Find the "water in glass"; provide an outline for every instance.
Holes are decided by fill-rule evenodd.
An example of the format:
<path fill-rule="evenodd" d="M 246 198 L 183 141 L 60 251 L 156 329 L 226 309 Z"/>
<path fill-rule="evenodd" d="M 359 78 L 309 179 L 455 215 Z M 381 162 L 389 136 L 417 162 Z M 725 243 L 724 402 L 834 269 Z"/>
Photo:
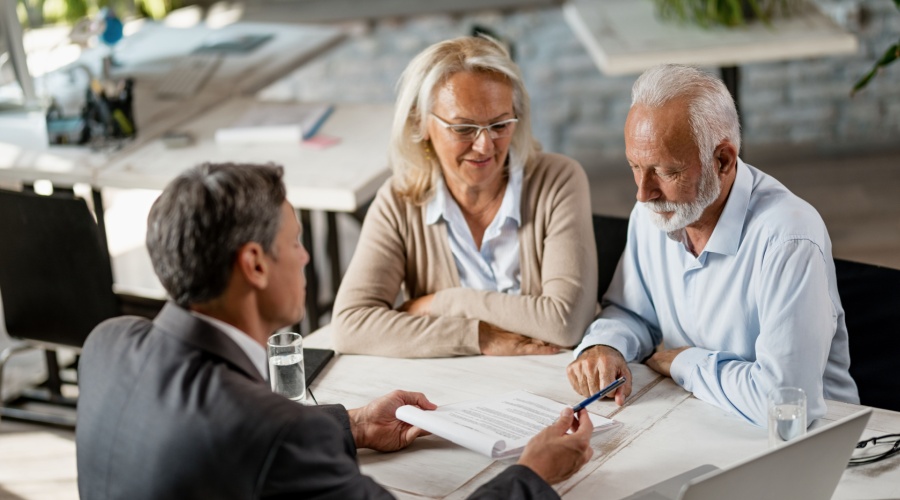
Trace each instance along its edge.
<path fill-rule="evenodd" d="M 306 395 L 305 374 L 302 351 L 301 353 L 294 353 L 273 355 L 269 359 L 269 370 L 273 391 L 283 395 L 292 400 L 305 403 Z"/>
<path fill-rule="evenodd" d="M 806 433 L 806 410 L 803 405 L 791 404 L 777 404 L 770 407 L 768 418 L 768 426 L 769 446 L 773 447 L 781 444 L 801 436 Z"/>

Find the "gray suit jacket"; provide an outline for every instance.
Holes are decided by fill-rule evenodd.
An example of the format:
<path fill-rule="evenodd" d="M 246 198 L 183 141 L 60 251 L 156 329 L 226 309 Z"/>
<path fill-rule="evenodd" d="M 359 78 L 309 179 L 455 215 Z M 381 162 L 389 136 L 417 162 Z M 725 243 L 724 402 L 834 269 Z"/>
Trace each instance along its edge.
<path fill-rule="evenodd" d="M 86 341 L 79 365 L 79 397 L 76 436 L 79 491 L 82 499 L 194 499 L 318 498 L 391 498 L 389 493 L 359 471 L 347 413 L 343 406 L 304 407 L 273 393 L 242 350 L 222 332 L 170 302 L 153 322 L 141 318 L 123 317 L 101 323 Z M 555 492 L 527 467 L 512 466 L 477 491 L 474 498 L 558 498 Z"/>

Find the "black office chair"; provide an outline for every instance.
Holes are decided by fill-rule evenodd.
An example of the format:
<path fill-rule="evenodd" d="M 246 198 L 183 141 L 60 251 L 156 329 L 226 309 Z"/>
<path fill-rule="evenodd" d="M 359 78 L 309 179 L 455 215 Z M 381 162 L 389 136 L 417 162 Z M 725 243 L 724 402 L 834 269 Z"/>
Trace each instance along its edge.
<path fill-rule="evenodd" d="M 627 241 L 628 219 L 620 217 L 593 214 L 594 237 L 598 255 L 598 301 L 602 301 L 603 296 L 608 288 L 625 247 Z"/>
<path fill-rule="evenodd" d="M 900 356 L 900 270 L 839 259 L 835 259 L 838 288 L 845 314 L 848 332 L 851 363 L 850 372 L 858 386 L 861 404 L 897 411 L 900 411 L 900 378 L 896 371 Z"/>
<path fill-rule="evenodd" d="M 0 414 L 6 417 L 67 426 L 74 425 L 74 412 L 40 411 L 38 401 L 74 408 L 75 401 L 62 395 L 62 383 L 55 348 L 61 346 L 78 349 L 95 326 L 104 320 L 127 312 L 152 317 L 164 305 L 162 301 L 114 293 L 110 260 L 98 227 L 84 200 L 71 197 L 49 197 L 28 193 L 0 190 L 0 292 L 6 329 L 11 338 L 20 339 L 0 353 L 0 390 L 2 386 L 2 370 L 10 356 L 29 349 L 40 348 L 45 350 L 48 367 L 48 379 L 41 391 L 27 391 L 18 399 L 7 404 L 0 402 Z"/>

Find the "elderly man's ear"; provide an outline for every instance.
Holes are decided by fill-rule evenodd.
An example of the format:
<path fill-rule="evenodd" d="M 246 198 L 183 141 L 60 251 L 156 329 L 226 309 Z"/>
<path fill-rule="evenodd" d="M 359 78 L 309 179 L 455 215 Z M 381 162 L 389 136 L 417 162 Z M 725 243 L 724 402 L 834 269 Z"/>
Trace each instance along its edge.
<path fill-rule="evenodd" d="M 726 140 L 721 143 L 716 149 L 714 155 L 714 159 L 718 166 L 720 175 L 724 175 L 733 172 L 736 167 L 738 155 L 736 149 L 732 143 Z"/>

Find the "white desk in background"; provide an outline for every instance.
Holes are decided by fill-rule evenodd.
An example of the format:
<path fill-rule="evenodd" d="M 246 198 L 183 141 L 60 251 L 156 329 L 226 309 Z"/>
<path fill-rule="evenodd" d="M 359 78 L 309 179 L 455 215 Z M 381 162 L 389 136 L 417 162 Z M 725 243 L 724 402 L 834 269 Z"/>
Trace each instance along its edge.
<path fill-rule="evenodd" d="M 204 25 L 186 28 L 175 28 L 159 24 L 150 24 L 122 41 L 115 49 L 115 59 L 122 65 L 113 72 L 114 76 L 132 75 L 136 81 L 134 106 L 139 135 L 137 141 L 124 149 L 123 153 L 137 149 L 144 143 L 178 126 L 202 112 L 236 97 L 254 95 L 260 90 L 342 40 L 345 33 L 339 28 L 326 26 L 256 23 L 235 23 L 214 30 Z M 159 98 L 156 92 L 169 70 L 180 58 L 187 57 L 199 48 L 235 40 L 251 35 L 272 35 L 272 38 L 249 52 L 222 52 L 222 61 L 202 88 L 193 97 L 183 100 Z"/>
<path fill-rule="evenodd" d="M 659 376 L 644 365 L 632 364 L 633 394 L 621 409 L 608 399 L 591 405 L 591 411 L 622 422 L 622 427 L 596 435 L 592 441 L 595 456 L 581 471 L 555 488 L 566 499 L 618 499 L 707 462 L 722 468 L 767 449 L 767 432 L 691 396 L 668 378 Z M 353 355 L 337 355 L 310 386 L 319 404 L 340 403 L 352 409 L 394 389 L 421 391 L 438 405 L 522 389 L 566 403 L 575 403 L 583 399 L 570 388 L 564 369 L 571 360 L 571 351 L 551 356 L 491 357 L 482 356 L 432 359 L 399 359 Z M 361 450 L 358 459 L 363 472 L 391 490 L 398 498 L 463 498 L 516 460 L 495 461 L 433 436 L 418 439 L 407 450 L 385 454 Z M 845 470 L 834 499 L 875 499 L 900 498 L 900 454 L 882 462 Z M 900 432 L 900 413 L 876 409 L 863 437 Z M 854 412 L 859 406 L 829 401 L 826 421 L 832 421 Z M 305 347 L 331 347 L 329 326 L 305 338 Z"/>
<path fill-rule="evenodd" d="M 100 187 L 162 189 L 185 169 L 203 162 L 263 163 L 272 162 L 283 165 L 288 201 L 300 211 L 304 227 L 304 243 L 315 262 L 310 211 L 325 211 L 328 228 L 328 253 L 330 257 L 332 289 L 336 291 L 341 275 L 337 248 L 336 213 L 355 213 L 373 198 L 378 188 L 390 175 L 387 159 L 387 152 L 394 105 L 338 104 L 319 130 L 319 134 L 338 138 L 339 142 L 323 149 L 315 149 L 299 144 L 223 145 L 214 142 L 215 130 L 231 124 L 257 102 L 246 97 L 227 101 L 179 127 L 179 131 L 186 132 L 194 136 L 195 144 L 184 148 L 168 149 L 161 140 L 149 141 L 139 148 L 114 160 L 96 174 L 94 185 Z M 319 327 L 318 282 L 315 271 L 307 271 L 309 320 L 313 330 Z"/>
<path fill-rule="evenodd" d="M 4 142 L 0 138 L 0 186 L 18 187 L 24 184 L 31 184 L 40 180 L 50 180 L 55 183 L 66 186 L 91 183 L 95 170 L 103 164 L 104 158 L 92 154 L 85 148 L 68 148 L 30 149 L 12 143 Z"/>
<path fill-rule="evenodd" d="M 778 61 L 825 56 L 855 54 L 858 45 L 855 37 L 838 26 L 814 5 L 806 5 L 803 12 L 789 19 L 776 19 L 767 24 L 756 22 L 745 26 L 730 28 L 723 27 L 703 28 L 662 21 L 655 12 L 654 2 L 647 0 L 567 0 L 563 8 L 564 16 L 575 34 L 600 70 L 607 75 L 621 75 L 639 73 L 658 64 L 671 63 L 720 67 L 723 79 L 734 97 L 739 109 L 738 66 L 745 63 Z"/>
<path fill-rule="evenodd" d="M 160 23 L 144 22 L 140 30 L 125 38 L 115 47 L 114 56 L 119 65 L 110 71 L 113 78 L 135 78 L 133 109 L 138 136 L 118 150 L 99 152 L 77 146 L 52 146 L 42 149 L 30 149 L 0 140 L 0 186 L 30 185 L 39 180 L 49 180 L 57 187 L 68 188 L 76 184 L 87 184 L 93 187 L 93 201 L 102 235 L 106 236 L 100 188 L 106 186 L 161 189 L 165 185 L 152 182 L 159 177 L 126 174 L 118 177 L 115 168 L 108 169 L 109 164 L 135 166 L 135 158 L 154 159 L 154 148 L 161 148 L 156 139 L 163 134 L 214 108 L 213 118 L 223 125 L 232 122 L 256 92 L 341 41 L 344 36 L 343 28 L 293 24 L 237 23 L 214 29 L 204 24 L 185 28 L 172 27 Z M 187 100 L 161 98 L 157 91 L 169 71 L 181 58 L 188 57 L 198 48 L 239 39 L 248 35 L 272 35 L 269 40 L 249 52 L 224 52 L 214 72 L 198 92 Z M 351 159 L 346 158 L 347 148 L 336 148 L 323 154 L 328 160 L 325 164 L 317 163 L 332 182 L 331 186 L 311 180 L 290 185 L 291 179 L 312 179 L 314 171 L 296 175 L 297 168 L 287 170 L 291 199 L 311 199 L 310 190 L 338 205 L 338 211 L 354 211 L 359 203 L 357 199 L 347 199 L 345 185 L 360 196 L 372 196 L 359 182 L 359 170 L 342 177 L 340 171 Z M 188 161 L 188 150 L 179 150 L 164 158 L 175 159 L 171 165 L 183 169 L 201 161 L 225 158 L 232 161 L 269 159 L 290 164 L 290 157 L 267 157 L 256 150 L 253 156 L 241 156 L 231 151 L 224 155 L 205 157 L 210 149 L 194 148 L 196 154 Z M 78 61 L 58 71 L 80 71 L 83 66 L 96 76 L 101 74 L 103 57 L 110 52 L 106 46 L 84 51 Z M 382 149 L 369 149 L 365 131 L 347 127 L 353 133 L 358 133 L 367 150 L 354 158 L 370 159 L 385 147 L 386 140 L 377 146 Z M 142 172 L 167 172 L 169 180 L 179 173 L 155 166 Z M 382 126 L 377 118 L 361 112 L 360 120 Z M 338 191 L 328 192 L 325 187 L 333 187 Z M 85 88 L 88 80 L 81 74 Z M 383 169 L 387 162 L 377 163 Z"/>
<path fill-rule="evenodd" d="M 152 140 L 202 112 L 231 98 L 251 95 L 343 39 L 342 29 L 332 27 L 252 23 L 237 23 L 215 29 L 203 25 L 187 28 L 175 28 L 156 23 L 145 22 L 139 31 L 123 39 L 115 49 L 115 58 L 121 65 L 113 69 L 112 77 L 135 77 L 134 112 L 138 133 L 136 139 L 117 151 L 93 152 L 86 147 L 66 146 L 51 146 L 43 150 L 30 149 L 0 141 L 0 182 L 8 184 L 26 184 L 45 179 L 64 186 L 80 183 L 92 184 L 97 171 L 109 162 L 138 149 L 146 142 Z M 273 38 L 250 53 L 226 54 L 207 84 L 193 98 L 183 101 L 157 98 L 156 89 L 175 62 L 201 46 L 239 37 L 248 34 L 272 34 Z M 58 71 L 81 71 L 72 68 L 84 66 L 97 76 L 101 71 L 101 59 L 110 51 L 105 46 L 84 51 L 80 60 Z"/>

